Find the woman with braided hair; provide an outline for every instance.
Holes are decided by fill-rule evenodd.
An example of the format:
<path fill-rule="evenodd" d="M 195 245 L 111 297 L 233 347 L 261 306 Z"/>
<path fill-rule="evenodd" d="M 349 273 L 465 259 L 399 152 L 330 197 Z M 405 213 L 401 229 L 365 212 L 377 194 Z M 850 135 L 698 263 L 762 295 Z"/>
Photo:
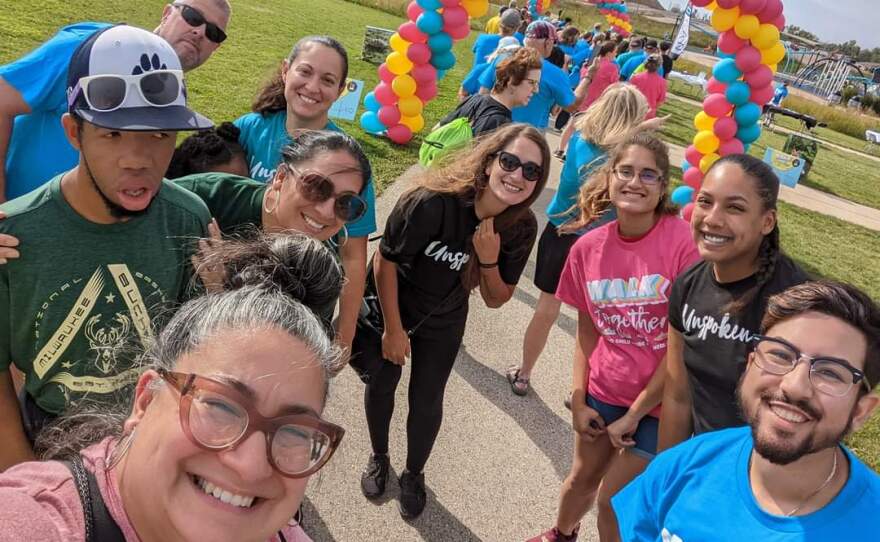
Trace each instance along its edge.
<path fill-rule="evenodd" d="M 667 363 L 659 437 L 659 449 L 665 449 L 695 434 L 745 424 L 736 403 L 735 388 L 744 369 L 750 344 L 759 327 L 769 297 L 808 279 L 806 273 L 780 251 L 777 213 L 778 179 L 769 166 L 753 156 L 741 154 L 723 157 L 710 168 L 697 195 L 691 225 L 693 235 L 702 259 L 675 281 L 670 293 Z"/>

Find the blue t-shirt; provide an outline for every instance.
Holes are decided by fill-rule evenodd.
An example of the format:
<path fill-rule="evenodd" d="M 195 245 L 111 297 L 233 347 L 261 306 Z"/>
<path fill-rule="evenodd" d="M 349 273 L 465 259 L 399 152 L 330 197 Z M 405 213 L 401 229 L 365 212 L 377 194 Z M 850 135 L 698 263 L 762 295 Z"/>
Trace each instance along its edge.
<path fill-rule="evenodd" d="M 748 473 L 748 465 L 753 446 L 750 427 L 740 427 L 702 434 L 658 455 L 643 473 L 612 498 L 622 539 L 629 541 L 732 541 L 751 540 L 765 542 L 867 540 L 876 529 L 876 514 L 880 507 L 880 477 L 867 467 L 846 448 L 842 447 L 849 461 L 850 476 L 840 493 L 822 509 L 804 516 L 786 517 L 769 514 L 760 507 L 751 490 Z"/>
<path fill-rule="evenodd" d="M 571 137 L 566 153 L 566 159 L 563 166 L 557 191 L 547 208 L 546 213 L 550 222 L 558 228 L 573 217 L 569 212 L 577 202 L 578 193 L 583 183 L 607 161 L 607 153 L 584 138 L 577 133 Z"/>
<path fill-rule="evenodd" d="M 773 105 L 779 106 L 784 98 L 788 95 L 788 88 L 781 85 L 776 87 L 772 101 Z"/>
<path fill-rule="evenodd" d="M 616 57 L 614 61 L 621 69 L 628 60 L 637 54 L 643 54 L 643 51 L 639 50 L 640 51 L 629 51 L 621 54 Z"/>
<path fill-rule="evenodd" d="M 0 66 L 0 75 L 7 83 L 18 91 L 31 110 L 29 114 L 17 116 L 14 121 L 12 137 L 8 146 L 5 165 L 6 179 L 5 195 L 8 200 L 19 197 L 43 185 L 57 175 L 74 167 L 78 162 L 79 153 L 68 143 L 61 124 L 61 116 L 68 111 L 66 94 L 68 66 L 73 53 L 80 44 L 97 31 L 110 26 L 106 23 L 90 22 L 81 22 L 64 27 L 47 41 L 26 55 L 8 64 Z"/>
<path fill-rule="evenodd" d="M 487 62 L 486 57 L 490 54 L 495 51 L 502 37 L 500 34 L 484 34 L 479 35 L 475 41 L 472 50 L 474 53 L 474 66 L 485 64 Z"/>
<path fill-rule="evenodd" d="M 267 182 L 273 178 L 281 158 L 281 148 L 291 141 L 286 129 L 286 110 L 263 115 L 256 113 L 248 113 L 233 121 L 240 130 L 239 142 L 245 150 L 250 177 L 261 182 Z M 363 237 L 377 231 L 375 212 L 375 194 L 372 177 L 360 193 L 367 202 L 367 211 L 362 218 L 346 226 L 349 237 Z M 336 124 L 328 120 L 325 130 L 344 132 Z"/>
<path fill-rule="evenodd" d="M 620 75 L 622 79 L 628 80 L 636 69 L 644 62 L 648 55 L 644 52 L 638 52 L 629 57 L 624 63 L 618 62 L 620 69 Z"/>
<path fill-rule="evenodd" d="M 533 95 L 526 106 L 512 108 L 512 122 L 526 123 L 542 130 L 547 127 L 549 114 L 554 104 L 566 108 L 575 102 L 575 96 L 569 84 L 568 75 L 559 67 L 544 59 L 542 63 L 542 70 L 539 91 Z M 495 60 L 488 65 L 480 78 L 480 86 L 491 90 L 495 82 Z"/>

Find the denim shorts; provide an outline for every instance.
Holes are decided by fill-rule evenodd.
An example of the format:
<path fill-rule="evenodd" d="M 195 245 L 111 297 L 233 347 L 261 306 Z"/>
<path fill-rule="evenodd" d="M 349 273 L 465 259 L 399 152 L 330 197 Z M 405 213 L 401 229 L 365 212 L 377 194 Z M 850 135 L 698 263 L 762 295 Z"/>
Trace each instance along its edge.
<path fill-rule="evenodd" d="M 629 451 L 647 460 L 653 459 L 657 452 L 659 420 L 654 416 L 646 415 L 640 421 L 633 436 L 635 443 L 634 447 L 628 448 Z M 606 426 L 614 422 L 627 413 L 628 408 L 609 404 L 596 399 L 588 394 L 586 400 L 587 405 L 597 411 L 602 417 Z"/>

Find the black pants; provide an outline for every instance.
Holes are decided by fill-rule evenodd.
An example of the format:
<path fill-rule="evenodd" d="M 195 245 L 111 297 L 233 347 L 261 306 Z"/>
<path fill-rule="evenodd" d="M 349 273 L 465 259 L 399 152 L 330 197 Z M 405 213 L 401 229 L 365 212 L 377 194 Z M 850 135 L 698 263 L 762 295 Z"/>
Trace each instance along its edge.
<path fill-rule="evenodd" d="M 40 431 L 56 419 L 57 415 L 46 411 L 41 408 L 24 388 L 22 388 L 18 397 L 23 429 L 30 444 L 33 446 Z"/>
<path fill-rule="evenodd" d="M 413 473 L 420 473 L 426 464 L 441 426 L 445 388 L 463 337 L 465 322 L 445 327 L 440 337 L 435 329 L 426 337 L 419 330 L 410 340 L 411 358 L 408 362 L 412 374 L 408 392 L 409 410 L 407 421 L 407 452 L 406 469 Z M 395 403 L 395 392 L 402 373 L 402 367 L 385 360 L 381 368 L 365 387 L 365 408 L 373 453 L 380 454 L 388 453 L 389 430 Z"/>

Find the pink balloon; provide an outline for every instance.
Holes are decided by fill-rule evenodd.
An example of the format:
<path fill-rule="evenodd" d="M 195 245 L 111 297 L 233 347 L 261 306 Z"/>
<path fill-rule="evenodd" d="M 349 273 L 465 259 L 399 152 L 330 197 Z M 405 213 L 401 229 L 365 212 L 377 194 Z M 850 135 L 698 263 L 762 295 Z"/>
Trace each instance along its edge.
<path fill-rule="evenodd" d="M 698 167 L 692 167 L 683 173 L 683 181 L 689 186 L 695 190 L 699 190 L 703 178 L 703 174 Z"/>
<path fill-rule="evenodd" d="M 761 12 L 764 8 L 766 4 L 767 0 L 741 0 L 740 5 L 740 10 L 742 14 L 757 14 Z"/>
<path fill-rule="evenodd" d="M 462 0 L 441 0 L 441 4 L 445 7 L 452 7 L 459 6 L 461 1 Z"/>
<path fill-rule="evenodd" d="M 708 115 L 719 118 L 727 115 L 731 111 L 733 107 L 723 94 L 711 94 L 704 99 L 703 104 L 703 109 Z"/>
<path fill-rule="evenodd" d="M 385 105 L 379 109 L 378 114 L 379 120 L 387 127 L 396 126 L 400 121 L 401 115 L 399 110 L 396 105 Z"/>
<path fill-rule="evenodd" d="M 431 100 L 437 95 L 438 91 L 437 85 L 435 81 L 434 83 L 420 84 L 415 93 L 415 95 L 425 103 Z"/>
<path fill-rule="evenodd" d="M 413 0 L 407 7 L 406 11 L 408 19 L 412 21 L 416 21 L 420 15 L 425 11 L 421 8 L 415 0 Z"/>
<path fill-rule="evenodd" d="M 752 88 L 760 88 L 772 83 L 773 79 L 773 71 L 767 66 L 762 64 L 753 70 L 746 73 L 745 72 L 744 79 Z"/>
<path fill-rule="evenodd" d="M 451 27 L 457 27 L 468 23 L 468 19 L 469 17 L 467 11 L 463 8 L 459 6 L 445 8 L 442 15 L 444 21 L 444 25 L 448 24 Z"/>
<path fill-rule="evenodd" d="M 738 139 L 734 138 L 726 141 L 722 141 L 717 152 L 721 157 L 733 154 L 743 154 L 745 151 L 743 143 Z"/>
<path fill-rule="evenodd" d="M 425 64 L 421 65 L 415 65 L 410 72 L 410 74 L 419 86 L 433 82 L 436 84 L 437 72 L 436 68 L 429 64 Z"/>
<path fill-rule="evenodd" d="M 695 204 L 692 202 L 686 205 L 682 210 L 682 217 L 686 222 L 690 223 L 693 215 Z"/>
<path fill-rule="evenodd" d="M 730 54 L 735 54 L 747 44 L 747 40 L 739 38 L 732 29 L 719 34 L 718 47 L 723 53 Z"/>
<path fill-rule="evenodd" d="M 713 130 L 715 134 L 722 142 L 730 139 L 734 137 L 738 129 L 738 123 L 731 117 L 722 117 L 717 119 L 713 127 Z"/>
<path fill-rule="evenodd" d="M 773 98 L 775 90 L 772 84 L 754 89 L 753 87 L 750 97 L 750 101 L 760 106 L 763 106 Z"/>
<path fill-rule="evenodd" d="M 444 25 L 443 30 L 447 33 L 455 40 L 460 40 L 466 38 L 469 34 L 471 30 L 469 24 L 465 23 L 456 27 L 448 27 Z"/>
<path fill-rule="evenodd" d="M 716 2 L 718 6 L 724 9 L 731 9 L 735 7 L 739 6 L 742 0 L 717 0 Z"/>
<path fill-rule="evenodd" d="M 380 80 L 390 85 L 396 76 L 388 69 L 386 64 L 382 63 L 377 70 Z"/>
<path fill-rule="evenodd" d="M 397 102 L 398 98 L 389 84 L 383 83 L 378 84 L 374 91 L 374 94 L 378 102 L 384 106 L 388 106 L 393 105 Z"/>
<path fill-rule="evenodd" d="M 690 169 L 698 169 L 700 161 L 703 155 L 691 144 L 685 150 L 685 158 L 687 162 L 691 164 L 692 168 Z"/>
<path fill-rule="evenodd" d="M 738 51 L 735 58 L 735 63 L 738 69 L 742 72 L 750 72 L 761 65 L 761 54 L 759 50 L 749 44 Z"/>
<path fill-rule="evenodd" d="M 705 7 L 709 5 L 713 0 L 692 0 L 692 4 L 697 7 Z"/>
<path fill-rule="evenodd" d="M 767 0 L 764 7 L 757 15 L 761 23 L 767 23 L 771 22 L 783 13 L 783 5 L 781 0 Z"/>
<path fill-rule="evenodd" d="M 419 43 L 412 43 L 407 50 L 407 58 L 415 64 L 424 64 L 428 63 L 431 57 L 431 50 L 427 44 Z"/>
<path fill-rule="evenodd" d="M 387 130 L 387 135 L 390 140 L 398 144 L 405 144 L 411 140 L 412 136 L 412 131 L 406 126 L 402 124 L 398 124 L 391 127 Z"/>
<path fill-rule="evenodd" d="M 410 21 L 402 24 L 398 29 L 398 34 L 406 40 L 412 43 L 427 43 L 428 36 L 419 30 L 415 22 Z"/>
<path fill-rule="evenodd" d="M 783 31 L 785 27 L 786 21 L 784 14 L 781 14 L 771 21 L 771 25 L 772 24 L 777 27 L 780 31 L 781 32 Z"/>
<path fill-rule="evenodd" d="M 727 84 L 717 80 L 712 76 L 707 83 L 707 94 L 724 94 L 727 88 Z"/>

